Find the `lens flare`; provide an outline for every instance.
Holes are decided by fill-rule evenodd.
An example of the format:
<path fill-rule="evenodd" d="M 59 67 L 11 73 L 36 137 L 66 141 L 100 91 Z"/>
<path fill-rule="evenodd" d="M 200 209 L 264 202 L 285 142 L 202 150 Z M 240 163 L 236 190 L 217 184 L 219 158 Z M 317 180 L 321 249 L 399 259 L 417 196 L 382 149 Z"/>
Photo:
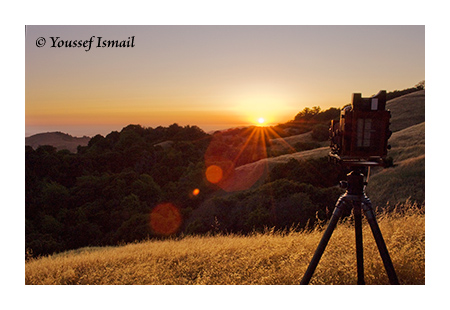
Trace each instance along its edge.
<path fill-rule="evenodd" d="M 254 126 L 241 129 L 237 128 L 215 133 L 205 154 L 205 166 L 207 167 L 205 175 L 209 183 L 217 185 L 222 189 L 228 192 L 240 191 L 248 189 L 252 186 L 259 180 L 263 179 L 268 170 L 268 164 L 267 160 L 256 164 L 256 162 L 262 159 L 267 159 L 267 147 L 270 140 L 269 133 L 270 129 L 263 126 Z M 248 166 L 249 163 L 255 164 Z"/>
<path fill-rule="evenodd" d="M 201 191 L 197 188 L 193 190 L 192 194 L 195 196 L 197 196 L 200 192 Z"/>
<path fill-rule="evenodd" d="M 163 203 L 156 206 L 152 211 L 150 215 L 150 225 L 154 232 L 158 234 L 165 235 L 170 235 L 176 233 L 180 227 L 182 223 L 182 218 L 180 213 L 177 207 L 170 203 Z"/>
<path fill-rule="evenodd" d="M 222 179 L 223 175 L 223 171 L 219 166 L 215 165 L 210 165 L 207 169 L 205 175 L 206 173 L 206 177 L 209 182 L 215 184 L 219 183 Z"/>

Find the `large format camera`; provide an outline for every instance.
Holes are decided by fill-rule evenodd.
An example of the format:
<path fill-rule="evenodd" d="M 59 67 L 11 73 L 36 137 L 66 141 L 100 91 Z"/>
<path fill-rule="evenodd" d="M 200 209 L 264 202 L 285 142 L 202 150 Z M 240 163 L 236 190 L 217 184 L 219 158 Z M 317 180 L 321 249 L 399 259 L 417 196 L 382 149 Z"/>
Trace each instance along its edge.
<path fill-rule="evenodd" d="M 373 97 L 363 98 L 360 93 L 354 93 L 351 106 L 344 107 L 341 111 L 340 120 L 331 122 L 330 131 L 331 148 L 330 157 L 338 160 L 350 165 L 361 165 L 365 166 L 376 165 L 382 165 L 387 154 L 388 146 L 387 141 L 392 133 L 389 129 L 390 121 L 390 111 L 385 111 L 386 101 L 386 91 L 382 90 Z"/>

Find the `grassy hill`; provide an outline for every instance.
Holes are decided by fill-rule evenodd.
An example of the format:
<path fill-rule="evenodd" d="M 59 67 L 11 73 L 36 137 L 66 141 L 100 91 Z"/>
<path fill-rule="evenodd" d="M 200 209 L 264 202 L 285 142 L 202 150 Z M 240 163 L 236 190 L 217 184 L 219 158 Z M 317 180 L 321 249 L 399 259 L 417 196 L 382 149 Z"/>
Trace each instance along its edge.
<path fill-rule="evenodd" d="M 399 203 L 404 202 L 410 199 L 414 201 L 425 201 L 425 122 L 408 127 L 402 130 L 393 133 L 389 141 L 392 147 L 388 154 L 393 157 L 395 166 L 387 169 L 375 169 L 374 174 L 370 177 L 367 188 L 367 192 L 375 206 L 383 206 L 387 204 L 394 206 Z"/>
<path fill-rule="evenodd" d="M 299 284 L 323 232 L 317 226 L 315 230 L 308 232 L 288 232 L 284 233 L 269 231 L 248 236 L 230 235 L 188 236 L 183 238 L 144 242 L 115 247 L 90 247 L 27 261 L 25 267 L 25 284 L 150 284 L 159 285 L 163 284 L 178 285 L 188 284 L 211 285 L 246 285 L 250 284 L 271 285 Z M 398 277 L 401 284 L 425 284 L 425 222 L 423 209 L 408 205 L 395 212 L 380 214 L 378 220 Z M 356 265 L 354 237 L 354 229 L 351 219 L 338 225 L 310 283 L 315 284 L 356 284 Z M 367 284 L 390 284 L 369 227 L 366 223 L 363 227 L 364 245 L 365 279 Z"/>
<path fill-rule="evenodd" d="M 398 97 L 388 101 L 385 108 L 391 110 L 391 124 L 390 129 L 394 132 L 404 129 L 411 126 L 425 122 L 425 90 L 422 90 Z"/>

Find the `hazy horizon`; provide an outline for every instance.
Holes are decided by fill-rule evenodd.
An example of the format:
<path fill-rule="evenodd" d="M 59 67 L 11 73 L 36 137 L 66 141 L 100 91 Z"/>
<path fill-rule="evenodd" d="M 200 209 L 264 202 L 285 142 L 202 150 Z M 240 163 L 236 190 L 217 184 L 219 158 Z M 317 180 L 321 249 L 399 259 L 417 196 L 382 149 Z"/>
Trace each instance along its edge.
<path fill-rule="evenodd" d="M 25 57 L 25 136 L 48 131 L 60 131 L 76 136 L 104 135 L 114 130 L 119 131 L 129 124 L 139 124 L 145 127 L 169 126 L 175 122 L 181 126 L 196 125 L 206 132 L 233 127 L 255 125 L 261 117 L 267 125 L 285 123 L 306 107 L 320 106 L 324 110 L 333 107 L 341 107 L 350 102 L 352 93 L 357 92 L 369 97 L 382 89 L 390 91 L 412 87 L 425 78 L 425 26 L 26 26 Z M 102 40 L 116 40 L 135 47 L 100 47 Z"/>
<path fill-rule="evenodd" d="M 43 126 L 27 128 L 25 132 L 25 136 L 26 138 L 34 135 L 43 133 L 60 132 L 68 134 L 74 137 L 80 137 L 87 136 L 91 138 L 98 134 L 105 136 L 113 131 L 117 131 L 119 132 L 125 127 L 129 125 L 140 125 L 146 127 L 156 128 L 160 126 L 167 127 L 174 123 L 176 123 L 182 127 L 189 126 L 196 126 L 202 129 L 206 133 L 240 127 L 249 126 L 253 126 L 254 124 L 241 125 L 237 124 L 223 124 L 222 126 L 218 125 L 205 125 L 199 126 L 195 124 L 191 124 L 181 125 L 175 121 L 170 124 L 166 125 L 145 126 L 141 124 L 128 124 L 121 126 L 108 125 L 100 126 L 89 126 L 88 128 L 76 126 L 73 127 L 69 126 Z M 272 126 L 272 124 L 268 124 L 267 126 Z"/>

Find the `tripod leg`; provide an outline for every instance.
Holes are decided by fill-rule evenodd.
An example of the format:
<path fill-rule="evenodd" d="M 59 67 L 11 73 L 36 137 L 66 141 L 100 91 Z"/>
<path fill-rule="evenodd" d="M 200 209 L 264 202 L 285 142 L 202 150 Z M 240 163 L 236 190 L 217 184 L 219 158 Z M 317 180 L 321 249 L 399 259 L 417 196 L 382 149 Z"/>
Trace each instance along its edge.
<path fill-rule="evenodd" d="M 363 248 L 362 227 L 361 204 L 360 200 L 353 203 L 354 210 L 353 208 L 355 223 L 355 233 L 356 249 L 357 267 L 358 285 L 365 285 L 364 276 L 364 269 Z"/>
<path fill-rule="evenodd" d="M 301 285 L 305 285 L 309 284 L 309 282 L 320 260 L 322 255 L 324 252 L 330 238 L 338 222 L 338 221 L 342 214 L 343 210 L 342 210 L 344 202 L 340 199 L 339 199 L 333 213 L 327 228 L 319 244 L 309 265 L 300 283 Z"/>
<path fill-rule="evenodd" d="M 376 217 L 370 201 L 367 197 L 366 200 L 363 204 L 366 217 L 370 226 L 384 265 L 391 284 L 399 284 L 399 282 L 392 262 L 389 254 L 384 240 L 380 229 L 376 220 Z"/>

